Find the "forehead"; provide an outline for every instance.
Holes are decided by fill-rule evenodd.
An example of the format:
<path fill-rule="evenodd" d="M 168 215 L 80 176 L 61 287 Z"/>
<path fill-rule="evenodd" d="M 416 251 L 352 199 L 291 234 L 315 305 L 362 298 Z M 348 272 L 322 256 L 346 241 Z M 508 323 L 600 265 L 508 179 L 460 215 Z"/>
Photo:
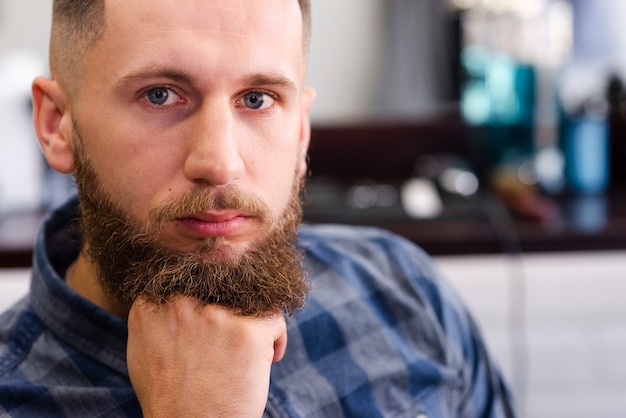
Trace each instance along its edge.
<path fill-rule="evenodd" d="M 256 1 L 242 0 L 106 0 L 105 4 L 107 20 L 122 23 L 132 23 L 136 25 L 155 25 L 161 27 L 165 30 L 189 29 L 204 30 L 217 30 L 222 29 L 238 32 L 270 25 L 284 29 L 292 23 L 301 25 L 301 15 L 297 0 L 262 0 Z"/>
<path fill-rule="evenodd" d="M 166 61 L 182 63 L 203 60 L 207 66 L 236 61 L 241 65 L 241 57 L 248 57 L 248 61 L 257 65 L 269 64 L 284 65 L 288 59 L 304 67 L 304 61 L 302 17 L 297 0 L 126 0 L 106 0 L 104 37 L 97 44 L 91 59 L 93 69 L 117 69 L 141 60 Z"/>

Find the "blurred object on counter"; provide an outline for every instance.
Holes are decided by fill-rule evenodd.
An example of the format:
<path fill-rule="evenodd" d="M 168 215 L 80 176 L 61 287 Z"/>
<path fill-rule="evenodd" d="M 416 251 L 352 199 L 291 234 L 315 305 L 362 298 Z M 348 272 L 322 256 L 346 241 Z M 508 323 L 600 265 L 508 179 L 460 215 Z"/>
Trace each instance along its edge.
<path fill-rule="evenodd" d="M 564 175 L 568 191 L 583 195 L 597 195 L 605 192 L 609 182 L 609 138 L 608 107 L 604 96 L 599 93 L 588 98 L 578 109 L 564 110 L 561 125 L 560 145 L 564 158 Z"/>
<path fill-rule="evenodd" d="M 610 77 L 607 89 L 607 98 L 609 106 L 609 118 L 610 130 L 609 135 L 610 159 L 609 168 L 610 170 L 611 184 L 618 187 L 624 187 L 626 184 L 626 92 L 621 76 L 614 74 Z"/>
<path fill-rule="evenodd" d="M 597 233 L 602 231 L 606 228 L 609 221 L 609 202 L 605 195 L 586 195 L 584 196 L 577 196 L 572 198 L 565 204 L 563 209 L 564 213 L 564 217 L 568 219 L 573 228 L 586 233 Z"/>
<path fill-rule="evenodd" d="M 621 34 L 623 24 L 624 2 L 620 0 L 571 0 L 573 11 L 574 37 L 571 54 L 560 70 L 557 88 L 557 96 L 560 121 L 559 145 L 564 157 L 564 174 L 566 182 L 566 191 L 579 195 L 597 195 L 605 192 L 611 181 L 611 121 L 611 109 L 619 99 L 619 92 L 615 92 L 617 86 L 613 80 L 617 75 L 625 71 L 619 68 L 624 65 L 623 59 L 618 57 Z"/>
<path fill-rule="evenodd" d="M 553 199 L 542 196 L 541 192 L 538 187 L 538 181 L 536 178 L 530 179 L 524 171 L 525 167 L 506 167 L 502 166 L 491 173 L 489 185 L 490 190 L 498 199 L 516 218 L 541 221 L 547 221 L 556 219 L 559 215 L 559 208 Z"/>
<path fill-rule="evenodd" d="M 461 11 L 463 43 L 461 62 L 466 77 L 461 94 L 461 109 L 466 122 L 478 127 L 472 139 L 475 149 L 474 159 L 481 177 L 488 178 L 491 170 L 503 165 L 521 165 L 534 159 L 535 154 L 547 146 L 555 146 L 558 124 L 554 93 L 554 74 L 565 59 L 571 47 L 572 19 L 571 7 L 568 2 L 561 0 L 531 0 L 522 2 L 489 0 L 449 0 L 450 4 Z"/>

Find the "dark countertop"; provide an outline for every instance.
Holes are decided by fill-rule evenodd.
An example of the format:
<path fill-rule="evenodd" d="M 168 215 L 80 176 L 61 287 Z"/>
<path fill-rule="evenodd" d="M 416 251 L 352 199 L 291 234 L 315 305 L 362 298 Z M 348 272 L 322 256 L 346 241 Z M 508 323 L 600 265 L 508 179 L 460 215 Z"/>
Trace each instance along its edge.
<path fill-rule="evenodd" d="M 440 215 L 429 219 L 413 219 L 407 216 L 400 205 L 387 208 L 356 209 L 337 198 L 333 199 L 325 192 L 322 204 L 310 203 L 305 212 L 305 221 L 312 223 L 334 222 L 338 223 L 381 227 L 399 234 L 420 245 L 432 255 L 480 254 L 518 251 L 527 252 L 572 251 L 626 249 L 626 197 L 616 193 L 598 196 L 572 196 L 560 198 L 554 201 L 559 213 L 549 220 L 540 221 L 515 218 L 494 198 L 485 197 L 463 202 L 448 203 Z M 315 202 L 316 192 L 309 194 L 310 200 Z M 337 194 L 344 197 L 347 192 Z"/>

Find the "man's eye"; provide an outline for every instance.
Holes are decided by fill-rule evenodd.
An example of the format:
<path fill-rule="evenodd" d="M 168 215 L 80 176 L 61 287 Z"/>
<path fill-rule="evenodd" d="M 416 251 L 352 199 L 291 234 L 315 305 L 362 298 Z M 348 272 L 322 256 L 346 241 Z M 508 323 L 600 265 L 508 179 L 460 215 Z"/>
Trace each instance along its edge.
<path fill-rule="evenodd" d="M 271 106 L 275 100 L 272 97 L 265 93 L 261 92 L 248 92 L 243 97 L 243 104 L 248 108 L 253 110 L 257 110 Z"/>
<path fill-rule="evenodd" d="M 158 87 L 147 90 L 146 97 L 150 103 L 156 106 L 160 106 L 170 104 L 171 102 L 176 100 L 177 96 L 171 89 L 164 87 Z"/>

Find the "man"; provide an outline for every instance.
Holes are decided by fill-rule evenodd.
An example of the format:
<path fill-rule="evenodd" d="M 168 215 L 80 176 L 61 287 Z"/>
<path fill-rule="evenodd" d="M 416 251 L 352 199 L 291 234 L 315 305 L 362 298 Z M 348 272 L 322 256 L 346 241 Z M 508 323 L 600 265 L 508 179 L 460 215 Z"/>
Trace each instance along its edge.
<path fill-rule="evenodd" d="M 48 217 L 36 241 L 31 294 L 2 316 L 0 323 L 0 410 L 8 416 L 327 417 L 428 416 L 511 417 L 507 391 L 466 311 L 420 250 L 404 240 L 381 231 L 333 226 L 300 227 L 300 197 L 309 141 L 309 110 L 316 94 L 305 86 L 310 11 L 308 0 L 282 0 L 55 0 L 51 47 L 51 79 L 40 77 L 33 82 L 34 122 L 44 155 L 55 170 L 76 175 L 79 196 Z"/>

